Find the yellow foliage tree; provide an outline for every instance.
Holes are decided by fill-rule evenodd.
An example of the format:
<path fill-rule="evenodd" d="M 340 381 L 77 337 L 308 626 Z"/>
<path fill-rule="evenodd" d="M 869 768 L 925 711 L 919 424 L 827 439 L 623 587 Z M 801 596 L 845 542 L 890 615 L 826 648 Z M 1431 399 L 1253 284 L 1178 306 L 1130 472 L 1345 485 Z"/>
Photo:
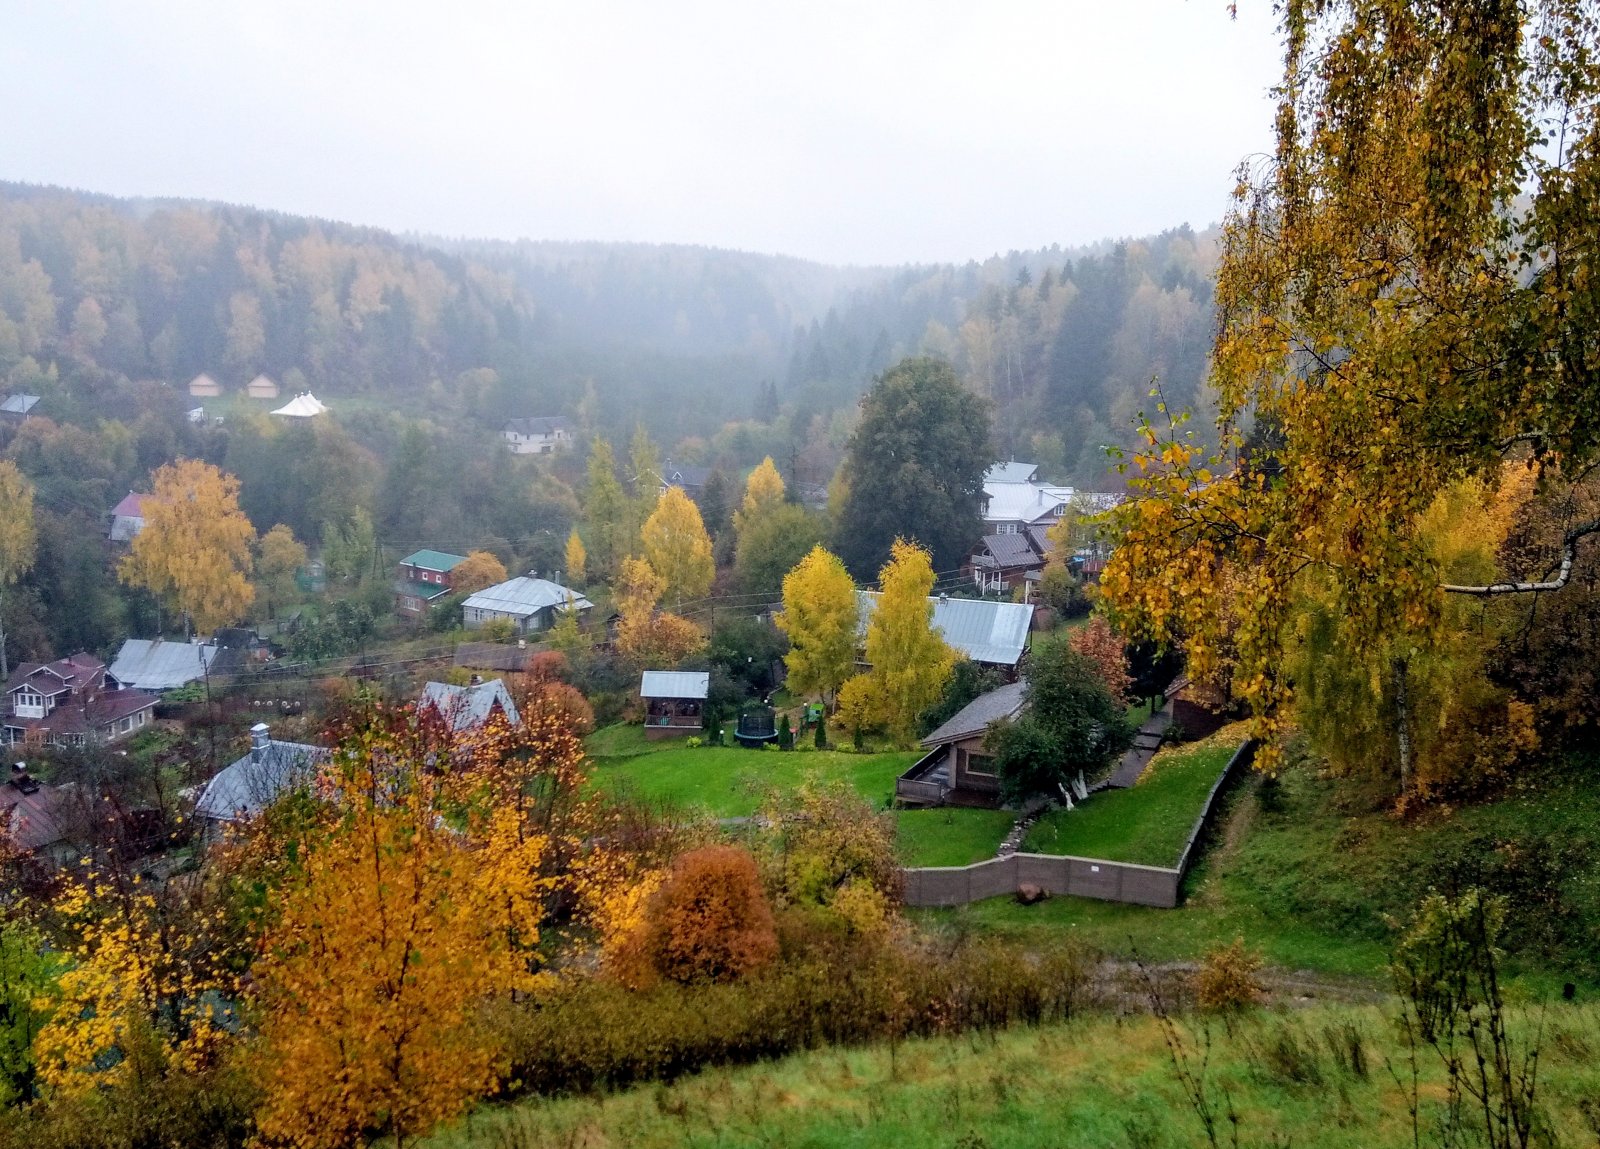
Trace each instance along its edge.
<path fill-rule="evenodd" d="M 452 591 L 459 593 L 472 593 L 507 580 L 508 574 L 504 564 L 492 553 L 480 550 L 470 552 L 451 572 Z"/>
<path fill-rule="evenodd" d="M 664 594 L 676 603 L 704 597 L 710 587 L 715 572 L 711 541 L 705 529 L 699 510 L 680 487 L 668 488 L 644 523 L 640 534 L 645 559 L 665 583 Z"/>
<path fill-rule="evenodd" d="M 198 630 L 206 634 L 243 616 L 255 598 L 248 576 L 252 566 L 251 545 L 256 534 L 238 504 L 239 480 L 200 460 L 179 460 L 154 472 L 152 495 L 143 502 L 145 523 L 117 570 L 123 583 L 142 587 L 167 600 Z"/>
<path fill-rule="evenodd" d="M 294 576 L 307 562 L 307 550 L 294 536 L 291 529 L 283 524 L 276 524 L 260 538 L 255 566 L 257 598 L 265 601 L 269 618 L 277 608 L 294 595 Z"/>
<path fill-rule="evenodd" d="M 748 525 L 785 501 L 786 487 L 771 457 L 767 456 L 752 472 L 747 481 L 744 498 L 740 508 L 733 513 L 733 522 L 737 533 L 742 534 Z"/>
<path fill-rule="evenodd" d="M 572 527 L 565 548 L 565 557 L 568 581 L 572 585 L 581 587 L 586 579 L 587 569 L 587 552 L 576 527 Z"/>
<path fill-rule="evenodd" d="M 91 871 L 66 878 L 52 909 L 75 939 L 68 952 L 72 962 L 57 981 L 55 1008 L 34 1039 L 34 1054 L 40 1077 L 48 1085 L 69 1094 L 109 1085 L 137 1085 L 144 1076 L 196 1072 L 213 1063 L 228 1035 L 215 1003 L 237 993 L 236 979 L 228 968 L 229 955 L 214 942 L 222 917 L 202 883 L 174 884 L 159 890 L 126 873 Z"/>
<path fill-rule="evenodd" d="M 798 694 L 819 693 L 830 701 L 854 671 L 858 637 L 858 602 L 855 586 L 841 560 L 819 544 L 783 579 L 783 610 L 773 620 L 789 639 L 790 649 L 785 656 L 790 691 Z"/>
<path fill-rule="evenodd" d="M 936 580 L 928 551 L 897 538 L 891 546 L 891 557 L 880 572 L 881 591 L 866 631 L 866 659 L 885 725 L 897 742 L 908 743 L 914 737 L 917 717 L 938 699 L 956 660 L 956 654 L 932 626 L 933 605 L 928 596 Z"/>
<path fill-rule="evenodd" d="M 34 488 L 13 461 L 0 459 L 0 595 L 22 575 L 32 568 L 36 550 L 36 533 L 34 519 Z M 3 613 L 3 597 L 0 597 L 0 678 L 9 677 L 9 664 L 6 652 Z"/>
<path fill-rule="evenodd" d="M 617 588 L 617 604 L 621 616 L 617 629 L 617 649 L 638 666 L 674 666 L 704 646 L 706 639 L 703 631 L 689 620 L 655 609 L 667 584 L 644 559 L 628 558 L 623 561 Z"/>
<path fill-rule="evenodd" d="M 307 839 L 304 865 L 280 896 L 282 913 L 268 935 L 258 973 L 263 1014 L 261 1060 L 268 1098 L 257 1119 L 267 1139 L 308 1147 L 356 1145 L 372 1132 L 392 1134 L 399 1144 L 455 1114 L 495 1084 L 502 1054 L 477 1021 L 486 1001 L 536 988 L 540 931 L 552 894 L 567 881 L 584 829 L 551 811 L 572 811 L 581 780 L 582 746 L 555 709 L 515 728 L 498 716 L 474 731 L 456 734 L 434 714 L 407 710 L 377 713 L 345 735 L 325 776 L 324 823 Z M 449 772 L 430 768 L 441 759 L 453 763 Z"/>

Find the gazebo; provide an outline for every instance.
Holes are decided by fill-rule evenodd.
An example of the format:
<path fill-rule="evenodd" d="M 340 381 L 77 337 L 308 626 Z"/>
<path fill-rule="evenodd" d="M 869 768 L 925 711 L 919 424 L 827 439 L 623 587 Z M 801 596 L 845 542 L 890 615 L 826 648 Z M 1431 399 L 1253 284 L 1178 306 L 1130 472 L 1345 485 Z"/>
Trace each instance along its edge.
<path fill-rule="evenodd" d="M 641 678 L 640 696 L 646 706 L 645 732 L 647 739 L 653 740 L 698 734 L 703 728 L 705 702 L 709 693 L 709 672 L 644 671 Z"/>

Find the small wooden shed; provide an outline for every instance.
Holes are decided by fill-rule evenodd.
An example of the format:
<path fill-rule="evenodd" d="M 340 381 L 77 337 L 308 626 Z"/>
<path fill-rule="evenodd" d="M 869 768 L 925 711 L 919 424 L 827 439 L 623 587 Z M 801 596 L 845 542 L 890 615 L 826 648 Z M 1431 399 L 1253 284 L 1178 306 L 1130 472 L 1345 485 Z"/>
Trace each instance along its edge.
<path fill-rule="evenodd" d="M 709 692 L 709 672 L 644 671 L 641 678 L 640 696 L 646 707 L 645 730 L 647 739 L 656 740 L 672 737 L 695 735 L 703 730 L 704 711 Z"/>

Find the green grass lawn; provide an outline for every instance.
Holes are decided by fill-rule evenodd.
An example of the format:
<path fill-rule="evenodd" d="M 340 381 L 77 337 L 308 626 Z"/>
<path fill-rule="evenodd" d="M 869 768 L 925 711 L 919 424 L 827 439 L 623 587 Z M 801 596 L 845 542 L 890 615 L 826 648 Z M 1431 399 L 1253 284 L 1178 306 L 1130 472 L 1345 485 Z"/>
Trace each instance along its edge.
<path fill-rule="evenodd" d="M 611 754 L 598 760 L 591 780 L 600 791 L 664 805 L 696 810 L 718 818 L 753 815 L 768 787 L 792 787 L 809 777 L 846 781 L 874 805 L 886 802 L 892 795 L 895 778 L 921 755 L 916 751 L 862 755 L 831 751 L 769 752 L 733 747 L 687 747 L 671 742 L 647 744 L 644 750 L 630 751 L 628 738 L 601 730 L 590 742 L 604 734 Z"/>
<path fill-rule="evenodd" d="M 1194 959 L 1240 935 L 1276 966 L 1385 979 L 1394 922 L 1403 922 L 1430 888 L 1455 889 L 1474 884 L 1507 897 L 1508 915 L 1503 937 L 1509 969 L 1524 986 L 1540 989 L 1567 981 L 1600 989 L 1600 799 L 1592 764 L 1551 765 L 1496 802 L 1440 808 L 1408 823 L 1363 796 L 1360 784 L 1324 776 L 1310 764 L 1287 765 L 1273 786 L 1254 774 L 1232 793 L 1216 839 L 1185 882 L 1186 900 L 1178 909 L 1163 910 L 1060 897 L 1027 908 L 1003 897 L 956 909 L 912 911 L 917 920 L 936 928 L 988 932 L 1042 946 L 1068 932 L 1111 955 L 1139 954 L 1158 960 Z"/>
<path fill-rule="evenodd" d="M 903 1042 L 894 1047 L 824 1048 L 769 1063 L 709 1070 L 674 1082 L 570 1098 L 534 1098 L 506 1107 L 487 1106 L 422 1142 L 433 1149 L 533 1149 L 538 1146 L 731 1149 L 748 1145 L 813 1149 L 1034 1149 L 1039 1146 L 1078 1146 L 1101 1149 L 1206 1145 L 1206 1134 L 1173 1070 L 1161 1028 L 1152 1018 L 1092 1014 L 1066 1024 Z M 1182 1020 L 1179 1031 L 1215 1109 L 1220 1144 L 1317 1146 L 1321 1149 L 1409 1149 L 1413 1145 L 1408 1064 L 1388 1006 L 1316 1005 L 1287 1012 L 1257 1011 L 1225 1026 Z M 1524 1041 L 1535 1024 L 1542 1027 L 1544 1056 L 1538 1062 L 1541 1144 L 1592 1145 L 1595 1139 L 1586 1101 L 1600 1095 L 1600 1013 L 1595 1006 L 1554 1003 L 1546 1014 L 1531 1010 L 1512 1016 L 1513 1033 Z M 1440 1059 L 1426 1049 L 1419 1060 L 1422 1142 L 1430 1145 L 1444 1089 Z M 1359 1064 L 1340 1054 L 1352 1039 L 1363 1055 Z"/>
<path fill-rule="evenodd" d="M 961 866 L 993 857 L 1000 843 L 1014 823 L 1016 815 L 1010 811 L 952 807 L 942 807 L 933 809 L 896 811 L 897 843 L 901 859 L 906 866 Z"/>
<path fill-rule="evenodd" d="M 1165 748 L 1158 753 L 1134 788 L 1097 793 L 1073 810 L 1055 810 L 1042 817 L 1028 835 L 1023 848 L 1028 852 L 1076 856 L 1167 867 L 1175 865 L 1205 798 L 1237 746 L 1237 740 L 1219 738 L 1191 748 Z"/>

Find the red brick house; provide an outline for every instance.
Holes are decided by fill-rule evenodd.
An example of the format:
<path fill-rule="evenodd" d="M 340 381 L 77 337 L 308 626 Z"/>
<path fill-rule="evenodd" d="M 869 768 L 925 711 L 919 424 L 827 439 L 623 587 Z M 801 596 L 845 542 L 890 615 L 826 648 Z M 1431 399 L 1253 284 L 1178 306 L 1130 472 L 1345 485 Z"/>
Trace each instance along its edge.
<path fill-rule="evenodd" d="M 6 684 L 3 724 L 0 728 L 0 740 L 7 744 L 17 743 L 74 746 L 115 741 L 149 725 L 158 696 L 141 690 L 106 688 L 106 664 L 83 652 L 48 664 L 23 663 Z"/>
<path fill-rule="evenodd" d="M 464 561 L 466 557 L 432 550 L 419 550 L 399 561 L 397 577 L 393 587 L 396 611 L 404 617 L 418 619 L 425 616 L 430 606 L 450 593 L 453 589 L 452 571 Z"/>

